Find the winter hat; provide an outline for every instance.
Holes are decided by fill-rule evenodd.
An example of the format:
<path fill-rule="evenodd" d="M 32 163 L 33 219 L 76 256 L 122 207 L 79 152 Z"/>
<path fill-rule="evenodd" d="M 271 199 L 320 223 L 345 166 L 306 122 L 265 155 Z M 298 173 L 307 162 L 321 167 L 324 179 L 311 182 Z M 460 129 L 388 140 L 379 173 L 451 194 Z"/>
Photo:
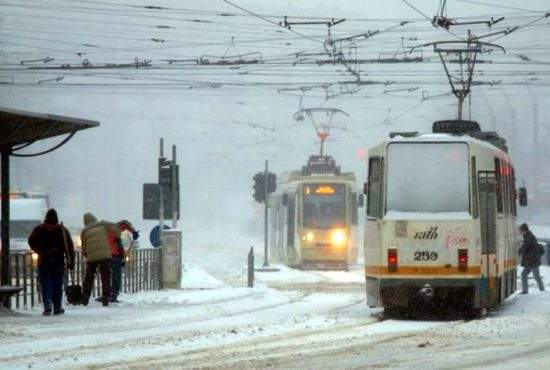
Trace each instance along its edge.
<path fill-rule="evenodd" d="M 45 216 L 44 222 L 50 224 L 56 224 L 60 221 L 58 221 L 58 216 L 56 210 L 52 208 L 48 210 Z"/>
<path fill-rule="evenodd" d="M 520 230 L 523 231 L 529 231 L 528 225 L 525 223 L 524 223 L 520 225 Z"/>
<path fill-rule="evenodd" d="M 92 214 L 88 212 L 84 214 L 83 219 L 84 225 L 87 226 L 92 223 L 97 222 L 97 218 Z"/>

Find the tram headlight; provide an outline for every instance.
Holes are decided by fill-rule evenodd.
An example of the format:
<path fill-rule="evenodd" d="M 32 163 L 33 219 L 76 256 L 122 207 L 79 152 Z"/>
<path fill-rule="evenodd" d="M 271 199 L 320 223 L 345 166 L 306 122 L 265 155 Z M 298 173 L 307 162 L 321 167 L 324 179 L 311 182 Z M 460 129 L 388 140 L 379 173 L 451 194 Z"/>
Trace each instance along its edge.
<path fill-rule="evenodd" d="M 345 230 L 341 229 L 336 229 L 331 232 L 330 238 L 331 242 L 334 246 L 341 247 L 345 245 L 346 241 L 346 235 Z"/>
<path fill-rule="evenodd" d="M 313 242 L 315 238 L 314 233 L 310 231 L 308 231 L 303 237 L 302 239 L 305 241 L 309 242 Z"/>

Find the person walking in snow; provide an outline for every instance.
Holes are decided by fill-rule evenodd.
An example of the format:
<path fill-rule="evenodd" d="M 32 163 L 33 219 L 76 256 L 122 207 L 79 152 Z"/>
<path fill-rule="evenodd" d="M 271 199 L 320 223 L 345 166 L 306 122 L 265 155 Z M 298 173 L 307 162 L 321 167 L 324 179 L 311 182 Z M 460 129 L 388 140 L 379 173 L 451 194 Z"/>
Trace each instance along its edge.
<path fill-rule="evenodd" d="M 110 233 L 109 240 L 111 247 L 112 256 L 111 265 L 111 284 L 112 282 L 111 291 L 111 297 L 110 302 L 119 303 L 118 298 L 122 284 L 122 270 L 125 265 L 125 259 L 126 255 L 120 234 L 118 238 L 114 233 Z M 130 222 L 126 220 L 121 220 L 117 224 L 121 232 L 126 230 L 126 234 L 132 234 L 132 241 L 130 246 L 138 239 L 139 233 Z"/>
<path fill-rule="evenodd" d="M 86 260 L 86 267 L 83 285 L 83 304 L 87 305 L 90 297 L 96 272 L 99 269 L 102 287 L 102 294 L 101 301 L 104 306 L 108 306 L 110 300 L 111 288 L 111 261 L 112 253 L 109 238 L 112 237 L 120 239 L 120 228 L 114 223 L 103 221 L 98 221 L 96 217 L 90 213 L 86 213 L 83 218 L 85 226 L 81 233 L 82 248 L 82 252 Z"/>
<path fill-rule="evenodd" d="M 523 269 L 521 276 L 522 282 L 522 290 L 521 294 L 528 294 L 528 276 L 532 271 L 540 291 L 544 291 L 545 289 L 539 273 L 539 267 L 541 264 L 540 260 L 545 250 L 538 243 L 536 238 L 529 229 L 527 224 L 523 223 L 520 227 L 520 231 L 523 236 L 523 243 L 518 252 L 521 256 L 521 265 Z"/>
<path fill-rule="evenodd" d="M 118 238 L 115 231 L 111 230 L 108 235 L 108 241 L 110 245 L 111 249 L 111 285 L 110 302 L 118 303 L 118 296 L 120 292 L 122 280 L 122 269 L 124 265 L 124 257 L 125 253 L 120 236 L 120 229 L 118 232 Z"/>
<path fill-rule="evenodd" d="M 35 227 L 28 238 L 28 243 L 30 247 L 38 256 L 38 271 L 42 294 L 42 299 L 44 307 L 43 315 L 47 316 L 52 314 L 52 305 L 54 315 L 59 315 L 65 312 L 62 307 L 63 287 L 64 272 L 66 267 L 70 270 L 74 270 L 74 262 L 75 258 L 73 242 L 69 232 L 63 225 L 59 224 L 57 213 L 55 209 L 48 209 L 43 223 Z M 65 266 L 65 258 L 68 262 Z"/>

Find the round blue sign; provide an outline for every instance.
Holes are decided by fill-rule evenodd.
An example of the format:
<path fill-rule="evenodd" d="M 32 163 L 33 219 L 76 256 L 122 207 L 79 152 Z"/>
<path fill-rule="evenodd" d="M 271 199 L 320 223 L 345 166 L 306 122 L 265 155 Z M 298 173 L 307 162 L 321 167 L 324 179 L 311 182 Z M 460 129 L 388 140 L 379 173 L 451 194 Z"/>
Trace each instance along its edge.
<path fill-rule="evenodd" d="M 160 233 L 160 226 L 158 225 L 151 230 L 149 237 L 150 242 L 153 247 L 157 248 L 161 246 Z M 170 229 L 170 227 L 166 225 L 164 225 L 164 230 Z"/>

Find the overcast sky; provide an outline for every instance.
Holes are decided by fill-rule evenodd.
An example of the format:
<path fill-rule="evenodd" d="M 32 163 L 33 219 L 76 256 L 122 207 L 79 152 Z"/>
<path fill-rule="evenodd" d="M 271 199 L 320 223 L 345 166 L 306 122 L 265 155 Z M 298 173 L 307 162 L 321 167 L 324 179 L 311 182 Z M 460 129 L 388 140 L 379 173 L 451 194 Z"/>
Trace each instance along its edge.
<path fill-rule="evenodd" d="M 260 226 L 260 209 L 252 200 L 252 176 L 261 169 L 266 158 L 276 173 L 299 168 L 319 148 L 310 122 L 296 122 L 292 116 L 299 108 L 328 107 L 343 109 L 350 117 L 335 117 L 335 124 L 348 130 L 335 130 L 327 148 L 344 170 L 355 172 L 361 185 L 366 172 L 362 152 L 394 130 L 429 131 L 433 120 L 456 117 L 456 99 L 448 95 L 450 88 L 441 65 L 430 47 L 408 54 L 411 47 L 432 41 L 453 40 L 466 36 L 467 27 L 451 27 L 452 33 L 433 27 L 424 15 L 431 19 L 438 9 L 439 1 L 409 0 L 416 10 L 401 0 L 379 1 L 231 1 L 249 13 L 221 1 L 136 1 L 0 0 L 0 88 L 1 104 L 6 107 L 99 120 L 102 127 L 79 134 L 63 148 L 41 158 L 15 160 L 13 185 L 23 190 L 35 189 L 50 194 L 52 204 L 70 224 L 80 223 L 82 213 L 89 210 L 106 219 L 128 218 L 148 230 L 153 223 L 141 221 L 141 189 L 144 182 L 155 182 L 159 136 L 178 146 L 182 197 L 182 227 L 189 236 L 202 230 L 215 234 L 255 235 Z M 550 61 L 549 18 L 539 19 L 550 10 L 548 1 L 448 0 L 446 16 L 464 21 L 506 18 L 493 26 L 472 25 L 473 34 L 480 36 L 535 22 L 504 37 L 499 35 L 485 39 L 505 46 L 506 54 L 495 51 L 479 57 L 488 63 L 478 65 L 475 80 L 495 84 L 473 87 L 471 118 L 479 121 L 484 129 L 497 130 L 507 139 L 519 173 L 531 186 L 550 181 L 550 172 L 540 164 L 548 160 L 549 87 L 548 68 Z M 405 64 L 317 65 L 332 58 L 326 54 L 327 27 L 323 25 L 291 25 L 292 31 L 278 25 L 286 14 L 288 22 L 347 19 L 331 28 L 332 40 L 382 30 L 377 36 L 335 44 L 347 59 L 423 57 L 423 62 Z M 261 60 L 261 64 L 234 66 L 206 66 L 196 64 L 201 57 L 218 62 L 224 55 Z M 133 63 L 150 62 L 151 68 L 99 69 L 68 69 L 59 67 Z M 352 85 L 357 78 L 373 84 Z M 50 146 L 55 140 L 28 150 Z M 151 4 L 165 9 L 144 9 Z M 52 57 L 48 63 L 32 61 Z M 55 67 L 46 70 L 28 67 Z"/>

